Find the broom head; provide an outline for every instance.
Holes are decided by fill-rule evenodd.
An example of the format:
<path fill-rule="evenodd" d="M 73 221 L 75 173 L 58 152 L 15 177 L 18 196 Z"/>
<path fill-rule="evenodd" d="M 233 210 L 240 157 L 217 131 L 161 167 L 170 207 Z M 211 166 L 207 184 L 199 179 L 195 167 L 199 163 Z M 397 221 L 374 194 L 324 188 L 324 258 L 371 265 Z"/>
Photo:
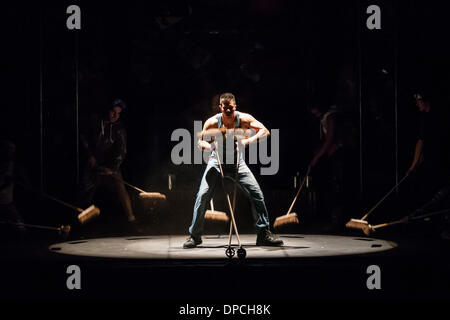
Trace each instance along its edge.
<path fill-rule="evenodd" d="M 205 219 L 210 220 L 226 222 L 230 221 L 228 215 L 224 212 L 220 211 L 216 211 L 208 210 L 205 213 Z"/>
<path fill-rule="evenodd" d="M 78 215 L 78 219 L 81 224 L 85 224 L 86 223 L 92 219 L 100 215 L 100 209 L 94 205 L 91 205 L 91 206 L 84 210 Z"/>
<path fill-rule="evenodd" d="M 358 219 L 351 219 L 348 223 L 347 221 L 346 227 L 349 228 L 353 229 L 364 230 L 364 228 L 368 227 L 369 225 L 367 221 Z"/>
<path fill-rule="evenodd" d="M 139 195 L 140 198 L 143 199 L 160 200 L 166 200 L 166 196 L 163 194 L 156 192 L 141 192 Z"/>
<path fill-rule="evenodd" d="M 274 228 L 278 228 L 285 225 L 290 224 L 297 224 L 300 222 L 296 213 L 290 213 L 276 218 L 274 224 Z"/>

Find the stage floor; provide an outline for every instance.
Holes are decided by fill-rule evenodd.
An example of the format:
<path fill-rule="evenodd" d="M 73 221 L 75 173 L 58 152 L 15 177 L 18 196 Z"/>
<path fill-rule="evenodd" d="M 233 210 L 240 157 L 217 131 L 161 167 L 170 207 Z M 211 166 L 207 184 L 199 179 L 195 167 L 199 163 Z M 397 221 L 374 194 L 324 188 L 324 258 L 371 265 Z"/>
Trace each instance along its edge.
<path fill-rule="evenodd" d="M 228 237 L 215 235 L 203 236 L 203 245 L 194 249 L 182 249 L 186 235 L 121 236 L 94 236 L 90 239 L 76 238 L 64 241 L 49 238 L 15 246 L 1 243 L 0 283 L 2 288 L 0 298 L 33 298 L 57 300 L 66 299 L 100 299 L 162 301 L 229 301 L 231 296 L 236 301 L 300 301 L 348 299 L 352 300 L 394 299 L 417 299 L 450 298 L 450 274 L 449 244 L 423 235 L 390 237 L 385 240 L 361 237 L 357 235 L 287 234 L 280 235 L 285 243 L 284 247 L 255 247 L 256 234 L 243 234 L 242 239 L 247 252 L 247 260 L 229 259 L 224 255 Z M 66 284 L 68 277 L 67 268 L 74 265 L 81 269 L 82 290 L 68 290 Z M 369 266 L 378 266 L 381 271 L 382 290 L 370 290 L 367 286 Z"/>
<path fill-rule="evenodd" d="M 209 235 L 203 236 L 203 243 L 195 249 L 183 249 L 182 246 L 187 236 L 169 236 L 118 237 L 89 239 L 58 243 L 49 246 L 49 251 L 67 255 L 90 257 L 128 259 L 219 259 L 226 258 L 225 251 L 228 240 L 228 235 Z M 375 253 L 390 250 L 397 247 L 396 243 L 384 240 L 360 237 L 324 235 L 279 235 L 284 242 L 284 247 L 267 247 L 255 245 L 256 235 L 245 234 L 240 236 L 242 243 L 247 252 L 247 258 L 266 259 L 343 256 Z M 235 247 L 237 242 L 235 237 L 232 242 Z"/>

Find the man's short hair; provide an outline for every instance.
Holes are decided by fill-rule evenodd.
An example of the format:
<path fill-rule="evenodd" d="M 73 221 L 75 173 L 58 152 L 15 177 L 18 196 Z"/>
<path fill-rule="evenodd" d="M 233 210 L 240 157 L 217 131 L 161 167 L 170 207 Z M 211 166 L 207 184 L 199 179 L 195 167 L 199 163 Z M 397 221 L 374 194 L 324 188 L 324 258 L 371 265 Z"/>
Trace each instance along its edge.
<path fill-rule="evenodd" d="M 222 95 L 221 93 L 219 100 L 219 104 L 226 103 L 224 104 L 228 104 L 232 101 L 236 102 L 235 96 L 231 93 L 223 93 Z"/>

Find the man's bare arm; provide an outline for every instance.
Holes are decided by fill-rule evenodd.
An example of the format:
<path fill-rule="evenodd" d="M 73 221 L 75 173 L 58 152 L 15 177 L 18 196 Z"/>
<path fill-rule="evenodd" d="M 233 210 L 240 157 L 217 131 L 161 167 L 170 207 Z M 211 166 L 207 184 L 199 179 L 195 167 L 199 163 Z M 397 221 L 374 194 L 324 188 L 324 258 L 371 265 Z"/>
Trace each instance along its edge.
<path fill-rule="evenodd" d="M 245 129 L 251 129 L 255 131 L 256 133 L 254 136 L 241 140 L 241 143 L 245 146 L 246 146 L 251 143 L 258 141 L 258 139 L 262 139 L 267 137 L 271 135 L 269 131 L 262 123 L 255 119 L 252 115 L 244 113 L 240 113 L 241 118 L 240 119 Z"/>
<path fill-rule="evenodd" d="M 215 116 L 210 118 L 204 123 L 202 134 L 200 139 L 199 139 L 197 144 L 200 149 L 205 150 L 205 149 L 210 151 L 212 148 L 211 144 L 207 141 L 203 140 L 203 133 L 207 130 L 215 128 L 217 128 L 218 122 L 217 118 Z"/>

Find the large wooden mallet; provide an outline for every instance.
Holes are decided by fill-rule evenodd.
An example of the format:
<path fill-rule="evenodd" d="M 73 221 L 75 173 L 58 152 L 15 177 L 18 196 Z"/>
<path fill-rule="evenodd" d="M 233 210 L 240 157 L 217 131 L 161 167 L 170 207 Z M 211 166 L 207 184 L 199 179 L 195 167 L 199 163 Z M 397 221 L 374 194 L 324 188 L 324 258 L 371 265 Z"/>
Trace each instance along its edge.
<path fill-rule="evenodd" d="M 308 167 L 307 173 L 303 179 L 298 191 L 291 204 L 287 213 L 287 214 L 280 216 L 275 219 L 274 226 L 275 229 L 288 224 L 296 224 L 300 223 L 298 218 L 297 213 L 291 213 L 291 211 L 298 197 L 301 192 L 304 185 L 308 178 L 310 171 L 311 167 Z"/>
<path fill-rule="evenodd" d="M 0 224 L 14 225 L 15 226 L 28 228 L 46 230 L 52 230 L 57 231 L 59 235 L 68 236 L 69 233 L 71 229 L 71 225 L 63 225 L 59 227 L 54 227 L 39 225 L 30 224 L 14 222 L 4 221 L 0 221 Z"/>
<path fill-rule="evenodd" d="M 214 128 L 208 129 L 197 133 L 197 138 L 207 141 L 221 141 L 220 138 L 224 139 L 231 138 L 235 141 L 239 141 L 247 138 L 252 135 L 252 131 L 249 129 L 245 130 L 241 128 L 230 129 L 222 128 Z"/>
<path fill-rule="evenodd" d="M 43 196 L 61 204 L 74 210 L 78 212 L 78 216 L 77 217 L 80 224 L 84 224 L 96 217 L 100 215 L 100 209 L 94 205 L 92 205 L 85 209 L 79 208 L 75 206 L 45 193 L 42 193 L 42 197 Z"/>

